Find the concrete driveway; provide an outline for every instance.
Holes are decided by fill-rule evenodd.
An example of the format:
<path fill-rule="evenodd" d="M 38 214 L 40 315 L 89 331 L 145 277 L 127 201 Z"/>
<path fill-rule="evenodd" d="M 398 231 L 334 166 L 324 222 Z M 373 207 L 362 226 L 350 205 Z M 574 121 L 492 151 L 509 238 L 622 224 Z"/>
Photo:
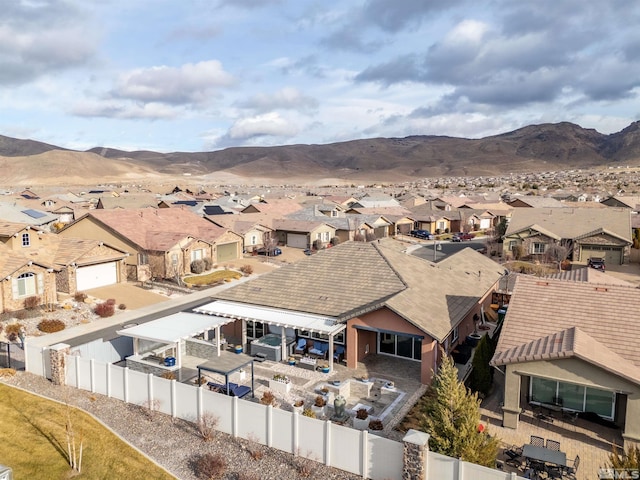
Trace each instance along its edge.
<path fill-rule="evenodd" d="M 116 308 L 121 304 L 126 305 L 126 310 L 132 310 L 159 303 L 168 300 L 170 297 L 140 287 L 136 284 L 132 283 L 120 283 L 84 291 L 88 296 L 96 298 L 98 302 L 110 299 L 115 299 L 116 303 Z"/>

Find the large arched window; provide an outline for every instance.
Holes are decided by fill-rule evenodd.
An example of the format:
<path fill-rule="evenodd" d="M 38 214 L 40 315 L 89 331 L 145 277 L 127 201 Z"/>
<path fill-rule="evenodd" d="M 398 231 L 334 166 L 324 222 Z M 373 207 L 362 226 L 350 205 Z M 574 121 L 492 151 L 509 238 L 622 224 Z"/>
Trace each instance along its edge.
<path fill-rule="evenodd" d="M 19 297 L 30 296 L 37 294 L 36 283 L 36 275 L 32 272 L 28 272 L 22 274 L 18 276 L 16 280 L 17 288 L 17 292 Z"/>

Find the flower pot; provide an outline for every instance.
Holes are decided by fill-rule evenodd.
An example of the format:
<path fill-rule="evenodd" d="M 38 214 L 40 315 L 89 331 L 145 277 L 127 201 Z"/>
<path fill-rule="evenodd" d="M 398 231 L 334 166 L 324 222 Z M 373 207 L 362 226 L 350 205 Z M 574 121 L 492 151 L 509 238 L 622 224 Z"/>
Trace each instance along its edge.
<path fill-rule="evenodd" d="M 354 416 L 353 421 L 353 428 L 359 430 L 367 430 L 368 428 L 369 422 L 369 418 L 364 419 L 360 419 Z"/>
<path fill-rule="evenodd" d="M 292 404 L 292 411 L 295 413 L 299 413 L 297 414 L 302 415 L 304 409 L 304 405 L 299 406 L 295 406 L 295 404 Z"/>
<path fill-rule="evenodd" d="M 311 408 L 311 410 L 315 413 L 317 418 L 325 416 L 326 408 L 326 406 L 320 407 L 318 407 L 314 405 L 312 405 Z"/>
<path fill-rule="evenodd" d="M 283 382 L 276 380 L 269 380 L 269 389 L 280 394 L 285 394 L 289 393 L 291 387 L 291 383 L 289 382 Z"/>

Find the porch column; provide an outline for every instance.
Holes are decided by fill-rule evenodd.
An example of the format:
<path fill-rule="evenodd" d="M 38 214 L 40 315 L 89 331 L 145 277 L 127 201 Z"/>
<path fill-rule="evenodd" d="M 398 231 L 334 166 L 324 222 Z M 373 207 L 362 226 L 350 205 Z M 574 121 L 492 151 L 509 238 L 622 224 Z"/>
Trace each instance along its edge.
<path fill-rule="evenodd" d="M 246 320 L 244 319 L 242 319 L 242 326 L 241 339 L 241 343 L 243 350 L 244 350 L 247 343 L 246 324 Z M 249 352 L 244 352 L 247 353 Z"/>
<path fill-rule="evenodd" d="M 176 345 L 176 366 L 181 367 L 181 350 L 180 345 L 181 347 L 181 341 L 177 341 L 175 345 Z"/>
<path fill-rule="evenodd" d="M 133 353 L 134 355 L 138 355 L 139 349 L 139 338 L 135 337 L 133 339 Z"/>
<path fill-rule="evenodd" d="M 215 334 L 217 346 L 217 356 L 220 356 L 221 352 L 221 336 L 220 327 L 218 324 L 215 329 Z"/>
<path fill-rule="evenodd" d="M 285 328 L 284 325 L 281 329 L 281 360 L 285 362 L 288 358 L 288 353 L 286 347 L 286 341 Z"/>
<path fill-rule="evenodd" d="M 627 404 L 623 437 L 625 449 L 633 445 L 637 446 L 640 445 L 640 393 L 636 393 L 627 395 Z"/>
<path fill-rule="evenodd" d="M 333 372 L 334 349 L 334 335 L 333 333 L 329 335 L 329 342 L 328 359 L 330 372 Z"/>
<path fill-rule="evenodd" d="M 521 377 L 514 372 L 514 365 L 507 365 L 504 382 L 504 404 L 502 408 L 503 410 L 503 426 L 509 428 L 518 429 L 519 414 L 521 413 L 520 402 L 520 395 Z"/>

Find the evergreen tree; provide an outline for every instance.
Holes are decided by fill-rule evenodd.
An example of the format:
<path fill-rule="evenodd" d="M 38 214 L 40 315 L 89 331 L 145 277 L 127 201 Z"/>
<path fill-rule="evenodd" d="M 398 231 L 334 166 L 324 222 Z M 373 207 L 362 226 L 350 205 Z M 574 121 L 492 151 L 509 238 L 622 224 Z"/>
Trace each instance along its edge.
<path fill-rule="evenodd" d="M 452 359 L 445 354 L 439 372 L 435 375 L 422 403 L 423 409 L 420 415 L 420 428 L 431 435 L 429 444 L 432 451 L 469 462 L 491 467 L 495 467 L 499 441 L 494 437 L 489 436 L 487 430 L 480 428 L 480 420 L 479 401 L 477 395 L 470 392 L 458 378 Z"/>
<path fill-rule="evenodd" d="M 489 393 L 492 383 L 492 375 L 489 363 L 493 355 L 493 347 L 488 335 L 484 335 L 479 342 L 475 350 L 472 362 L 472 370 L 469 379 L 469 386 L 471 390 L 485 396 Z"/>
<path fill-rule="evenodd" d="M 640 469 L 640 447 L 631 444 L 628 449 L 620 454 L 615 446 L 609 458 L 611 468 L 618 469 L 629 469 L 636 470 Z"/>

